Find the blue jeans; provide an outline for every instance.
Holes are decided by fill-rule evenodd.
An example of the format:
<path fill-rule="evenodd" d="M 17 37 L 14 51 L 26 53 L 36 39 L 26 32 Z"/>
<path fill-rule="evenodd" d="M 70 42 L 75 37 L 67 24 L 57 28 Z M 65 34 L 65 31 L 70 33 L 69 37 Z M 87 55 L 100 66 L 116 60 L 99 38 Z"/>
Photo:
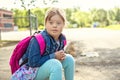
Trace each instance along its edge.
<path fill-rule="evenodd" d="M 48 80 L 46 79 L 51 80 L 62 80 L 62 72 L 64 71 L 65 80 L 74 80 L 74 72 L 75 64 L 74 59 L 70 54 L 66 54 L 66 58 L 62 61 L 60 62 L 59 60 L 55 59 L 51 59 L 45 62 L 38 70 L 35 80 Z"/>

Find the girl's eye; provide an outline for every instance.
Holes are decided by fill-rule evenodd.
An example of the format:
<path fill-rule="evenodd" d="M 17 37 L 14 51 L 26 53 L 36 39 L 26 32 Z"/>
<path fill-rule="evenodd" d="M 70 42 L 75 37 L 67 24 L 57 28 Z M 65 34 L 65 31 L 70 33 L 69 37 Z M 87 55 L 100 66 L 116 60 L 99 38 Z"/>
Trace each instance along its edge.
<path fill-rule="evenodd" d="M 51 24 L 53 24 L 53 22 L 48 22 Z"/>
<path fill-rule="evenodd" d="M 59 22 L 56 24 L 60 25 L 62 23 Z"/>

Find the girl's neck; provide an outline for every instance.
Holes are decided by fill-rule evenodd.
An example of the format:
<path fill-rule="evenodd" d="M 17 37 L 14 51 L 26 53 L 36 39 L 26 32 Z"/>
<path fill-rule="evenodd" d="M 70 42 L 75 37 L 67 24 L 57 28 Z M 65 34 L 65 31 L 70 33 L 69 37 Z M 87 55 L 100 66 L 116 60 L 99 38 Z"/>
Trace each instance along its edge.
<path fill-rule="evenodd" d="M 56 40 L 54 41 L 59 41 L 59 38 L 57 37 L 58 38 L 52 37 Z"/>

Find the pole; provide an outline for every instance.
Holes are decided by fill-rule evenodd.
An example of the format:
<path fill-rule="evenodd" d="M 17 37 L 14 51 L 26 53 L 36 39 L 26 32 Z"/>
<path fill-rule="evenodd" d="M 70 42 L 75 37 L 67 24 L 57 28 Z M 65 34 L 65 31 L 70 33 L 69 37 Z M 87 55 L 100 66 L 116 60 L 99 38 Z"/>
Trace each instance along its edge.
<path fill-rule="evenodd" d="M 32 29 L 31 20 L 31 16 L 30 9 L 28 10 L 29 18 L 29 23 L 30 35 L 32 35 Z"/>
<path fill-rule="evenodd" d="M 1 28 L 0 30 L 0 42 L 1 40 Z M 1 22 L 1 17 L 0 19 L 0 24 Z"/>
<path fill-rule="evenodd" d="M 38 19 L 36 15 L 36 29 L 38 32 Z"/>
<path fill-rule="evenodd" d="M 0 31 L 0 42 L 2 40 L 1 37 L 1 28 Z"/>

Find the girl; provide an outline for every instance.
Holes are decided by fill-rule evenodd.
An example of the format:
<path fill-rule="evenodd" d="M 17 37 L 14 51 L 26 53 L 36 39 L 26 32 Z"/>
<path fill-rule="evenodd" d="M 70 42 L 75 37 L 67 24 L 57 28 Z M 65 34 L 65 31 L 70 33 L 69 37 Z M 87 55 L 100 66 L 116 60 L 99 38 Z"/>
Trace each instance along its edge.
<path fill-rule="evenodd" d="M 47 80 L 45 79 L 52 80 L 62 80 L 62 72 L 64 71 L 65 80 L 74 80 L 74 59 L 70 54 L 66 54 L 64 51 L 64 42 L 66 39 L 64 35 L 63 36 L 62 31 L 66 23 L 66 21 L 65 12 L 62 10 L 58 8 L 51 8 L 46 12 L 45 19 L 45 30 L 44 30 L 39 34 L 43 34 L 42 35 L 45 41 L 46 45 L 46 47 L 43 55 L 40 55 L 39 45 L 36 39 L 34 38 L 31 40 L 28 48 L 25 54 L 23 55 L 22 60 L 23 62 L 27 57 L 28 59 L 28 60 L 26 64 L 25 64 L 19 69 L 14 73 L 11 79 L 14 80 Z M 27 73 L 23 75 L 24 74 L 21 72 Z M 18 74 L 20 75 L 22 76 L 18 76 Z"/>

